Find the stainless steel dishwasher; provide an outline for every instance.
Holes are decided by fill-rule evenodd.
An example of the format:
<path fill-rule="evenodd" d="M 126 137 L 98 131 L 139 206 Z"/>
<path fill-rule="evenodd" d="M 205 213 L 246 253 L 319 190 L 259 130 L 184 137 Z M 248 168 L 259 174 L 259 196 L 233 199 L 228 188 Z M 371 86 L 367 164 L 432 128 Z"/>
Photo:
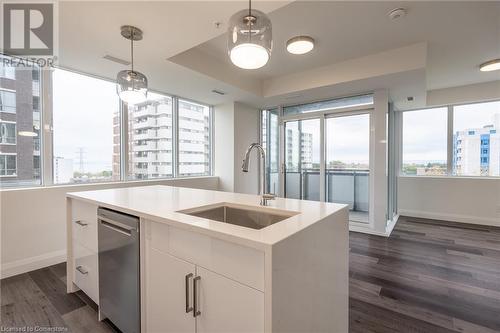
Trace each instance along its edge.
<path fill-rule="evenodd" d="M 140 275 L 139 218 L 134 216 L 99 207 L 98 212 L 99 286 L 99 308 L 101 315 L 107 318 L 124 333 L 140 333 Z"/>

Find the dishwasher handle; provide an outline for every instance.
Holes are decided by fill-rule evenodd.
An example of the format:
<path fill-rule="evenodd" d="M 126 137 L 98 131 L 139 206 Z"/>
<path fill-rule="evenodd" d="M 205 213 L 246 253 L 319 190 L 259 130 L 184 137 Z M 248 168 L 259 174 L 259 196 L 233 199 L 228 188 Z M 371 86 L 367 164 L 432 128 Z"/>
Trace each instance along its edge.
<path fill-rule="evenodd" d="M 103 226 L 128 236 L 131 236 L 133 231 L 137 231 L 137 228 L 131 227 L 125 224 L 100 216 L 98 216 L 99 223 Z"/>

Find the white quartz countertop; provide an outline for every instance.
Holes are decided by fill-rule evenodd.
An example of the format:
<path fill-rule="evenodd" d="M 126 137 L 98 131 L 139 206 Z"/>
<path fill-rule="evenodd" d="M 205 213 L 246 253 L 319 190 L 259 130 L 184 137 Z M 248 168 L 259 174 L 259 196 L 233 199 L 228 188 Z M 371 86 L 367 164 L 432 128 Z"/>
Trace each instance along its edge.
<path fill-rule="evenodd" d="M 67 197 L 89 202 L 154 221 L 168 224 L 177 227 L 195 231 L 222 239 L 258 248 L 266 248 L 331 215 L 347 209 L 347 205 L 321 202 L 279 198 L 270 202 L 268 207 L 259 206 L 260 199 L 259 195 L 254 195 L 158 185 L 151 186 L 122 188 L 68 193 Z M 251 206 L 257 210 L 270 210 L 271 214 L 275 210 L 294 212 L 298 214 L 259 230 L 238 226 L 176 212 L 201 206 L 222 204 L 222 203 Z M 343 223 L 348 223 L 347 217 Z"/>

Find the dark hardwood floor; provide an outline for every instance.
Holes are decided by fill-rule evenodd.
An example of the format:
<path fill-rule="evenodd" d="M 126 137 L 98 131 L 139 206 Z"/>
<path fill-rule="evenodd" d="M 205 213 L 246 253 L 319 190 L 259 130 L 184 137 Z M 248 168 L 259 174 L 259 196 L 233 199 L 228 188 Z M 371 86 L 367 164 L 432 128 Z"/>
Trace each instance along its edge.
<path fill-rule="evenodd" d="M 390 238 L 386 238 L 350 232 L 350 332 L 419 332 L 423 333 L 444 332 L 500 332 L 500 228 L 402 217 Z M 98 322 L 94 304 L 82 293 L 66 295 L 65 276 L 65 264 L 61 264 L 1 280 L 1 328 L 16 327 L 59 327 L 61 332 L 116 332 L 110 324 Z"/>

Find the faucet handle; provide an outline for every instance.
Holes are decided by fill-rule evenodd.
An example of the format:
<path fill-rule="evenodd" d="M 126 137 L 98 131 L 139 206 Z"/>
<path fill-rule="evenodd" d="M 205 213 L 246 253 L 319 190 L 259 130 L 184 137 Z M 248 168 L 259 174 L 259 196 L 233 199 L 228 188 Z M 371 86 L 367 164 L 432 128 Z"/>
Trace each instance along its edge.
<path fill-rule="evenodd" d="M 276 195 L 269 193 L 263 193 L 261 197 L 261 205 L 266 206 L 269 200 L 274 200 L 276 197 Z"/>

